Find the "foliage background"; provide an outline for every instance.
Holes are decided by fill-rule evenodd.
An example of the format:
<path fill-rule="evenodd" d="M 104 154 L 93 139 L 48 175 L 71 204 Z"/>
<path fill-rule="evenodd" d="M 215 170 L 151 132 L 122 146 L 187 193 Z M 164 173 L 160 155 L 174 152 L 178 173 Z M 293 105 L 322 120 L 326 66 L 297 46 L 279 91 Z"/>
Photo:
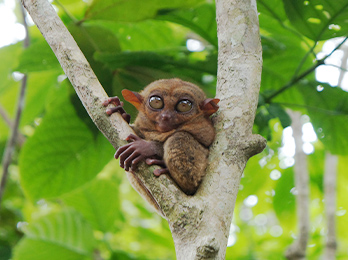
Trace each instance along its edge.
<path fill-rule="evenodd" d="M 17 72 L 27 73 L 28 79 L 25 108 L 20 123 L 20 131 L 26 138 L 25 144 L 16 148 L 0 213 L 0 260 L 10 259 L 175 259 L 175 251 L 167 223 L 154 213 L 130 187 L 121 168 L 113 158 L 113 149 L 92 123 L 62 71 L 53 53 L 35 26 L 30 26 L 30 47 L 24 51 L 21 42 L 0 49 L 0 105 L 13 119 L 20 82 Z M 308 155 L 311 196 L 311 231 L 308 252 L 308 259 L 319 259 L 323 252 L 326 232 L 322 184 L 325 153 L 329 152 L 339 157 L 338 174 L 337 221 L 338 259 L 348 259 L 346 199 L 348 179 L 344 172 L 347 167 L 348 95 L 340 87 L 317 81 L 313 70 L 320 65 L 316 57 L 326 40 L 337 37 L 348 37 L 348 4 L 346 0 L 329 1 L 257 0 L 258 5 L 264 64 L 259 105 L 254 130 L 268 139 L 268 146 L 263 153 L 252 158 L 247 164 L 238 195 L 226 259 L 283 259 L 284 251 L 297 235 L 293 173 L 292 158 L 281 153 L 284 146 L 283 130 L 292 122 L 284 109 L 298 110 L 305 114 L 304 122 L 311 122 L 318 137 L 313 143 L 314 152 Z M 203 87 L 209 96 L 214 96 L 217 64 L 217 45 L 214 1 L 200 0 L 148 0 L 144 1 L 96 0 L 87 2 L 78 0 L 60 0 L 52 3 L 83 51 L 109 96 L 119 95 L 123 88 L 139 90 L 155 79 L 177 77 L 194 82 Z M 10 131 L 9 125 L 0 117 L 0 154 L 2 157 Z M 198 39 L 205 47 L 203 51 L 190 52 L 186 45 L 188 39 Z M 134 115 L 134 109 L 126 103 L 126 109 Z M 17 12 L 20 20 L 19 6 Z"/>

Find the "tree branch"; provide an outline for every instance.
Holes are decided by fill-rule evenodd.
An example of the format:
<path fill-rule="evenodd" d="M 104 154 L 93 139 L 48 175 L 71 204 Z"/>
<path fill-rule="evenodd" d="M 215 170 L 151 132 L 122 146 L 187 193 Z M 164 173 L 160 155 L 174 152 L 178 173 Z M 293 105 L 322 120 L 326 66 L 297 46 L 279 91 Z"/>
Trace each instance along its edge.
<path fill-rule="evenodd" d="M 303 142 L 302 141 L 302 125 L 300 119 L 301 114 L 299 112 L 295 112 L 289 111 L 292 121 L 293 136 L 295 140 L 296 149 L 295 158 L 295 164 L 294 168 L 295 178 L 295 185 L 297 193 L 296 196 L 297 213 L 298 227 L 298 237 L 291 246 L 287 249 L 286 254 L 287 259 L 294 260 L 302 260 L 306 259 L 306 252 L 310 229 L 309 197 L 309 175 L 307 166 L 306 155 L 302 149 Z"/>
<path fill-rule="evenodd" d="M 25 93 L 27 84 L 27 75 L 24 75 L 21 84 L 19 96 L 17 106 L 17 110 L 15 115 L 15 119 L 12 126 L 10 129 L 11 133 L 7 143 L 2 161 L 3 169 L 0 185 L 0 209 L 1 207 L 1 203 L 8 177 L 10 164 L 11 164 L 13 152 L 14 151 L 17 140 L 19 124 L 24 104 Z M 26 48 L 29 46 L 29 40 L 28 27 L 26 22 L 25 17 L 24 9 L 21 7 L 23 22 L 25 28 L 26 34 L 24 41 L 23 47 Z"/>
<path fill-rule="evenodd" d="M 295 73 L 295 77 L 293 78 L 286 84 L 278 90 L 276 91 L 265 99 L 266 103 L 268 103 L 274 98 L 291 87 L 314 71 L 318 67 L 325 64 L 325 60 L 328 58 L 337 50 L 347 41 L 348 37 L 345 37 L 343 41 L 337 46 L 332 51 L 332 52 L 325 56 L 323 59 L 319 60 L 311 67 L 298 76 L 297 77 L 297 72 Z"/>
<path fill-rule="evenodd" d="M 0 209 L 1 207 L 1 203 L 4 192 L 6 185 L 9 172 L 9 167 L 11 163 L 12 159 L 13 152 L 16 144 L 19 124 L 22 112 L 24 105 L 24 101 L 25 93 L 27 82 L 27 76 L 25 75 L 22 80 L 21 85 L 20 92 L 18 100 L 17 109 L 14 123 L 13 124 L 13 128 L 9 129 L 11 130 L 10 137 L 7 142 L 4 154 L 2 161 L 3 169 L 0 186 Z"/>
<path fill-rule="evenodd" d="M 14 128 L 14 124 L 9 117 L 5 109 L 0 105 L 0 115 L 4 120 L 6 124 L 7 124 L 10 129 L 11 132 L 13 132 Z M 24 144 L 25 140 L 26 139 L 24 135 L 19 132 L 17 134 L 17 142 L 21 147 Z"/>
<path fill-rule="evenodd" d="M 324 184 L 324 194 L 325 208 L 327 228 L 327 236 L 325 250 L 323 259 L 328 260 L 332 260 L 336 259 L 337 242 L 336 239 L 336 193 L 337 171 L 337 167 L 338 159 L 336 155 L 333 155 L 327 152 L 325 158 Z"/>
<path fill-rule="evenodd" d="M 13 123 L 8 115 L 6 111 L 1 105 L 0 103 L 0 116 L 4 119 L 5 123 L 9 126 L 9 128 L 13 129 Z"/>
<path fill-rule="evenodd" d="M 346 76 L 345 72 L 348 72 L 347 68 L 348 56 L 348 45 L 346 45 L 342 48 L 343 52 L 343 56 L 341 60 L 341 66 L 339 67 L 340 71 L 340 74 L 338 80 L 338 86 L 343 87 L 342 85 L 345 74 Z"/>

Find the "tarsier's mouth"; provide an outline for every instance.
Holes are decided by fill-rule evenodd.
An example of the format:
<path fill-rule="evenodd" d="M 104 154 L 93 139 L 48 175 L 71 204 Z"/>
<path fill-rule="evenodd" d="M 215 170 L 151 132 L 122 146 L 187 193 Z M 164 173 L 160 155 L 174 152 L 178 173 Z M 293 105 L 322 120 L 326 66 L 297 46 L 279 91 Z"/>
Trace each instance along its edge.
<path fill-rule="evenodd" d="M 161 132 L 168 132 L 172 130 L 177 128 L 177 126 L 175 125 L 171 125 L 167 123 L 169 122 L 162 122 L 164 123 L 159 123 L 157 126 L 158 130 Z"/>

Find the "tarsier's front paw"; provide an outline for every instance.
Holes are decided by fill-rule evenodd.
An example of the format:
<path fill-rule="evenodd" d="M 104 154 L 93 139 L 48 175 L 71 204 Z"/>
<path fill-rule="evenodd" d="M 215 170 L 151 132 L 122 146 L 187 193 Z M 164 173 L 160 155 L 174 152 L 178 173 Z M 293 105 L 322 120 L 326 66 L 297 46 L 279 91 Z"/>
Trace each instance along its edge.
<path fill-rule="evenodd" d="M 130 142 L 130 143 L 123 146 L 118 149 L 115 154 L 115 158 L 120 160 L 120 166 L 126 170 L 126 171 L 130 170 L 135 171 L 137 164 L 141 161 L 145 160 L 149 158 L 154 158 L 158 157 L 156 147 L 154 143 L 150 141 L 150 142 L 143 139 L 133 134 L 131 134 L 125 139 Z"/>
<path fill-rule="evenodd" d="M 117 97 L 113 97 L 109 98 L 103 102 L 103 106 L 109 106 L 107 105 L 112 104 L 116 107 L 107 108 L 106 111 L 107 114 L 110 115 L 116 112 L 119 112 L 125 121 L 128 123 L 130 122 L 130 115 L 126 113 L 123 107 L 123 102 L 116 96 Z"/>

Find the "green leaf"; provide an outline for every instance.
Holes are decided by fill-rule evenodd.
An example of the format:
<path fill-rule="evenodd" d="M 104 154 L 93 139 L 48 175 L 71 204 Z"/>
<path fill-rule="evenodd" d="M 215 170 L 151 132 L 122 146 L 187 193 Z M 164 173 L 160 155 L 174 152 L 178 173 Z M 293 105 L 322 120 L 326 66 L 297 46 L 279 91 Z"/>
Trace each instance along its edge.
<path fill-rule="evenodd" d="M 69 260 L 82 260 L 93 259 L 91 258 L 86 258 L 86 256 L 73 251 L 61 246 L 57 244 L 52 244 L 49 242 L 42 241 L 29 238 L 24 238 L 15 246 L 13 258 L 15 260 L 48 260 L 46 259 L 55 260 L 62 260 L 60 259 Z"/>
<path fill-rule="evenodd" d="M 285 9 L 290 21 L 296 28 L 296 29 L 309 38 L 315 41 L 324 40 L 335 37 L 347 35 L 348 27 L 348 2 L 345 0 L 337 0 L 333 1 L 329 0 L 304 1 L 302 0 L 283 0 Z"/>
<path fill-rule="evenodd" d="M 286 27 L 282 21 L 266 14 L 259 15 L 261 29 L 263 53 L 263 64 L 261 88 L 261 92 L 271 93 L 278 90 L 287 84 L 294 76 L 294 74 L 302 60 L 310 49 L 307 42 L 303 40 L 302 36 L 297 34 L 291 27 Z M 299 90 L 295 87 L 291 87 L 274 98 L 272 101 L 283 102 L 295 101 L 302 104 L 305 103 Z M 301 72 L 306 68 L 312 66 L 313 62 L 312 56 L 309 56 L 303 63 Z M 264 95 L 267 101 L 268 95 Z"/>
<path fill-rule="evenodd" d="M 278 104 L 275 104 L 273 103 L 268 106 L 267 105 L 267 109 L 272 118 L 279 118 L 280 121 L 283 128 L 290 126 L 292 121 L 290 117 L 283 108 L 283 107 Z"/>
<path fill-rule="evenodd" d="M 316 185 L 321 192 L 324 193 L 323 180 L 324 171 L 325 167 L 325 150 L 323 149 L 323 145 L 319 142 L 318 142 L 314 144 L 315 148 L 315 152 L 311 154 L 307 155 L 308 169 L 309 174 L 310 172 L 310 181 L 312 185 Z"/>
<path fill-rule="evenodd" d="M 161 68 L 167 65 L 175 64 L 175 61 L 170 57 L 153 52 L 138 52 L 132 51 L 134 52 L 123 52 L 118 54 L 102 53 L 96 53 L 95 58 L 99 61 L 103 62 L 107 67 L 113 70 L 120 68 L 124 68 L 130 66 L 143 66 L 153 68 Z"/>
<path fill-rule="evenodd" d="M 80 25 L 71 24 L 69 27 L 69 30 L 72 34 L 79 45 L 79 47 L 83 50 L 84 54 L 88 56 L 88 58 L 92 58 L 94 53 L 94 52 L 98 51 L 103 52 L 116 53 L 120 51 L 120 47 L 118 39 L 112 32 L 111 30 L 106 27 L 97 24 L 89 23 L 84 23 Z"/>
<path fill-rule="evenodd" d="M 46 107 L 49 94 L 53 91 L 58 87 L 58 83 L 57 79 L 60 74 L 60 71 L 53 70 L 49 71 L 31 72 L 28 77 L 27 84 L 25 102 L 25 108 L 23 111 L 20 123 L 22 127 L 29 124 L 32 124 L 35 119 L 41 117 L 44 112 Z"/>
<path fill-rule="evenodd" d="M 302 86 L 301 90 L 307 101 L 306 106 L 307 106 L 307 110 L 314 128 L 319 139 L 332 154 L 348 154 L 348 139 L 346 138 L 348 130 L 348 93 L 337 87 L 332 87 L 327 84 L 320 84 L 324 89 L 318 93 L 316 87 L 319 83 L 315 82 L 311 82 L 306 85 Z"/>
<path fill-rule="evenodd" d="M 96 229 L 100 230 L 104 232 L 110 232 L 113 228 L 115 220 L 119 216 L 120 208 L 119 195 L 118 186 L 117 186 L 108 180 L 100 179 L 92 182 L 73 192 L 69 193 L 62 197 L 62 200 L 68 205 L 74 208 L 80 212 L 92 225 Z"/>
<path fill-rule="evenodd" d="M 241 185 L 243 185 L 243 189 L 239 192 L 238 196 L 238 200 L 242 201 L 251 194 L 257 194 L 266 187 L 268 187 L 271 182 L 274 182 L 269 177 L 270 169 L 266 167 L 260 165 L 260 160 L 264 157 L 266 152 L 261 155 L 255 156 L 251 158 L 248 162 L 244 171 L 244 175 L 241 180 Z M 272 162 L 278 162 L 277 158 L 273 156 Z"/>
<path fill-rule="evenodd" d="M 284 8 L 283 1 L 281 0 L 258 0 L 257 3 L 257 8 L 260 13 L 262 13 L 262 15 L 266 14 L 267 16 L 272 17 L 280 22 L 283 22 L 288 19 L 287 18 Z"/>
<path fill-rule="evenodd" d="M 0 240 L 0 260 L 6 260 L 11 259 L 11 245 L 7 242 L 8 241 L 4 242 Z"/>
<path fill-rule="evenodd" d="M 16 106 L 18 98 L 19 84 L 21 82 L 9 81 L 7 83 L 6 89 L 3 90 L 0 94 L 0 105 L 5 112 L 7 116 L 11 121 L 14 116 Z M 0 117 L 0 142 L 2 141 L 6 142 L 6 140 L 10 131 L 10 129 L 8 124 L 1 115 Z"/>
<path fill-rule="evenodd" d="M 117 37 L 122 50 L 123 51 L 138 51 L 142 50 L 155 51 L 163 50 L 167 51 L 172 49 L 177 51 L 181 44 L 182 45 L 186 33 L 186 29 L 176 26 L 165 21 L 151 20 L 146 20 L 135 23 L 124 23 L 109 21 L 93 21 L 93 24 L 105 27 L 112 31 Z"/>
<path fill-rule="evenodd" d="M 48 113 L 37 128 L 34 135 L 28 139 L 21 152 L 20 161 L 20 175 L 22 187 L 29 198 L 34 200 L 42 198 L 47 198 L 54 197 L 72 190 L 80 186 L 95 177 L 109 160 L 112 158 L 113 148 L 104 137 L 100 133 L 95 139 L 92 133 L 84 123 L 80 120 L 71 104 L 67 102 L 62 102 Z"/>
<path fill-rule="evenodd" d="M 282 172 L 282 177 L 278 180 L 274 190 L 275 194 L 273 198 L 273 206 L 276 214 L 279 220 L 283 222 L 289 222 L 289 220 L 294 221 L 295 211 L 295 197 L 291 191 L 295 187 L 294 180 L 294 174 L 292 169 L 288 168 Z"/>
<path fill-rule="evenodd" d="M 125 22 L 134 22 L 154 17 L 159 10 L 163 9 L 180 8 L 184 8 L 191 7 L 203 2 L 203 0 L 173 0 L 169 1 L 157 0 L 146 0 L 142 1 L 134 0 L 129 0 L 125 1 L 121 0 L 94 0 L 90 7 L 86 13 L 86 19 L 99 19 L 116 21 Z"/>
<path fill-rule="evenodd" d="M 217 34 L 216 15 L 216 11 L 215 4 L 205 4 L 199 6 L 195 8 L 181 10 L 167 11 L 160 12 L 156 18 L 157 19 L 165 20 L 179 24 L 180 24 L 192 30 L 203 38 L 211 44 L 217 48 Z"/>
<path fill-rule="evenodd" d="M 20 82 L 16 82 L 12 76 L 13 68 L 17 66 L 18 62 L 18 58 L 21 53 L 21 43 L 0 48 L 0 61 L 1 59 L 0 68 L 0 105 L 7 113 L 10 118 L 14 112 L 18 97 L 18 88 Z M 9 127 L 1 115 L 0 117 L 0 142 L 6 140 L 9 132 Z"/>
<path fill-rule="evenodd" d="M 110 259 L 111 260 L 139 260 L 139 258 L 138 257 L 134 257 L 134 256 L 130 254 L 125 251 L 113 251 L 111 256 Z"/>
<path fill-rule="evenodd" d="M 271 130 L 269 126 L 269 122 L 272 118 L 268 112 L 264 107 L 259 107 L 257 110 L 257 111 L 254 122 L 254 131 L 266 138 L 267 140 L 271 140 L 272 139 Z"/>
<path fill-rule="evenodd" d="M 0 68 L 0 79 L 1 77 L 0 86 L 0 95 L 1 97 L 2 93 L 13 85 L 14 80 L 11 74 L 12 74 L 14 67 L 17 66 L 18 62 L 18 58 L 22 52 L 20 44 L 14 44 L 16 45 L 11 45 L 1 48 L 0 49 L 0 61 L 1 59 Z"/>
<path fill-rule="evenodd" d="M 46 260 L 48 259 L 53 260 L 68 259 L 66 260 L 92 259 L 93 249 L 95 248 L 96 242 L 93 235 L 93 231 L 90 226 L 77 212 L 70 210 L 65 210 L 60 212 L 50 214 L 40 218 L 32 223 L 29 224 L 25 231 L 25 236 L 14 249 L 14 260 Z"/>
<path fill-rule="evenodd" d="M 117 37 L 113 34 L 111 30 L 104 26 L 101 26 L 97 24 L 88 24 L 84 23 L 80 25 L 70 24 L 68 28 L 70 32 L 73 36 L 79 47 L 85 56 L 97 77 L 106 90 L 108 91 L 112 81 L 112 72 L 108 69 L 103 66 L 103 64 L 95 60 L 93 56 L 94 56 L 95 52 L 100 51 L 112 53 L 116 53 L 120 51 L 120 45 Z"/>
<path fill-rule="evenodd" d="M 19 59 L 19 66 L 15 69 L 23 73 L 38 71 L 42 71 L 53 70 L 51 69 L 62 71 L 59 63 L 56 57 L 51 49 L 47 43 L 42 37 L 39 40 L 32 44 L 26 49 L 23 52 Z"/>
<path fill-rule="evenodd" d="M 186 70 L 188 69 L 201 72 L 205 72 L 211 74 L 216 74 L 216 67 L 211 65 L 212 62 L 198 62 L 191 62 L 186 58 L 179 59 L 175 59 L 169 56 L 160 54 L 155 52 L 123 52 L 118 54 L 96 53 L 96 60 L 101 61 L 106 64 L 107 67 L 113 70 L 115 69 L 128 67 L 131 66 L 136 66 L 153 68 L 168 71 L 173 68 L 178 68 Z"/>

